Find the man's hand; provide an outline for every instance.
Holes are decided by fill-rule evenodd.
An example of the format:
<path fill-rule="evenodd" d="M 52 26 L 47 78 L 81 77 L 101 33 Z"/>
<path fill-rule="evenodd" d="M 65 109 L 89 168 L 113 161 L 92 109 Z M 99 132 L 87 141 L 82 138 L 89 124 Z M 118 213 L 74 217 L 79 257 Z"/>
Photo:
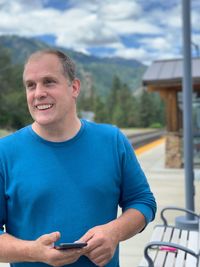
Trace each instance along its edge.
<path fill-rule="evenodd" d="M 105 266 L 112 258 L 115 252 L 117 246 L 119 242 L 117 232 L 112 228 L 112 224 L 108 222 L 108 224 L 97 226 L 91 229 L 79 240 L 77 241 L 82 242 L 87 242 L 87 247 L 83 248 L 84 254 L 86 256 L 95 264 L 101 267 L 101 266 Z"/>
<path fill-rule="evenodd" d="M 86 242 L 88 243 L 87 247 L 83 248 L 83 252 L 92 262 L 101 267 L 106 265 L 112 258 L 115 252 L 117 245 L 122 241 L 126 240 L 130 238 L 139 232 L 144 228 L 146 224 L 144 215 L 139 211 L 135 209 L 130 208 L 123 213 L 116 219 L 108 223 L 103 225 L 97 226 L 91 229 L 77 241 L 82 242 Z"/>
<path fill-rule="evenodd" d="M 60 233 L 58 232 L 54 232 L 52 233 L 43 235 L 36 240 L 32 242 L 30 249 L 30 257 L 33 259 L 30 261 L 37 262 L 35 261 L 40 262 L 46 263 L 52 266 L 62 266 L 64 265 L 73 263 L 77 261 L 82 254 L 82 250 L 80 249 L 76 249 L 58 250 L 54 248 L 54 242 L 56 242 L 60 237 Z"/>

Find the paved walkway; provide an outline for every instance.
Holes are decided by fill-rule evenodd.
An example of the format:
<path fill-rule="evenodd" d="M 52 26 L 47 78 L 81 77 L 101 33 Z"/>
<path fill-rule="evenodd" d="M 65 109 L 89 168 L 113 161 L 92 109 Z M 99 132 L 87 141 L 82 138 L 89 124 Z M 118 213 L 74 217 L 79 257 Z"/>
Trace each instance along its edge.
<path fill-rule="evenodd" d="M 175 205 L 183 207 L 185 206 L 184 189 L 184 171 L 180 169 L 166 169 L 164 166 L 164 142 L 160 143 L 157 143 L 156 146 L 151 146 L 147 151 L 143 150 L 139 152 L 138 158 L 148 178 L 149 182 L 157 200 L 158 208 L 158 215 L 160 210 L 160 209 L 167 205 Z M 152 223 L 141 233 L 129 240 L 121 243 L 120 257 L 121 259 L 121 267 L 137 267 L 142 257 L 143 253 L 143 249 L 145 244 L 149 239 L 154 225 L 160 222 L 160 219 L 157 214 L 156 220 Z M 196 211 L 199 212 L 200 210 L 200 203 L 198 203 L 197 199 L 200 195 L 199 172 L 196 172 L 196 176 L 197 178 L 195 182 L 196 188 L 196 195 L 195 199 L 196 205 Z M 0 267 L 5 267 L 8 265 L 0 263 Z M 172 222 L 174 218 L 169 213 Z"/>

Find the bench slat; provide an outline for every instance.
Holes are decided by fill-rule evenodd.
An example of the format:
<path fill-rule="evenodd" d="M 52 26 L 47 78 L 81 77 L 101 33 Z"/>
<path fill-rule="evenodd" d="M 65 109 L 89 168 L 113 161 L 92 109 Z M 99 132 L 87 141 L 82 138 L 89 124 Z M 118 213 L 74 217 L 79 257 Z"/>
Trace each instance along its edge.
<path fill-rule="evenodd" d="M 154 230 L 150 239 L 150 241 L 162 241 L 165 229 L 165 227 L 163 226 L 156 226 L 154 229 Z M 155 259 L 157 252 L 157 250 L 153 250 L 153 249 L 149 251 L 149 254 L 153 261 Z M 144 256 L 140 263 L 138 267 L 147 267 L 148 265 L 146 259 L 145 260 Z"/>
<path fill-rule="evenodd" d="M 176 260 L 175 267 L 182 267 L 184 266 L 185 252 L 180 250 L 178 250 Z M 179 241 L 179 244 L 186 247 L 187 243 L 187 239 L 188 231 L 184 230 L 182 230 L 181 233 Z"/>
<path fill-rule="evenodd" d="M 163 267 L 164 265 L 167 254 L 167 252 L 165 251 L 159 250 L 158 249 L 157 254 L 155 261 L 155 267 Z M 161 241 L 168 242 L 172 239 L 171 238 L 173 232 L 173 228 L 169 227 L 167 227 L 164 233 L 163 240 Z"/>
<path fill-rule="evenodd" d="M 190 231 L 189 234 L 187 247 L 191 249 L 197 253 L 198 251 L 198 232 L 196 231 Z M 196 266 L 197 262 L 196 258 L 193 256 L 189 254 L 188 253 L 186 260 L 186 265 L 184 266 L 188 267 L 192 266 Z"/>
<path fill-rule="evenodd" d="M 162 241 L 165 230 L 166 227 L 164 226 L 156 226 L 154 229 L 154 230 L 150 239 L 150 241 L 154 241 L 154 240 L 158 241 Z"/>
<path fill-rule="evenodd" d="M 170 252 L 169 254 L 168 252 L 167 258 L 165 264 L 165 266 L 169 267 L 173 267 L 174 265 L 175 260 L 176 258 L 176 254 L 172 252 Z M 180 229 L 174 229 L 172 237 L 170 241 L 170 242 L 177 243 L 178 245 L 179 241 Z"/>

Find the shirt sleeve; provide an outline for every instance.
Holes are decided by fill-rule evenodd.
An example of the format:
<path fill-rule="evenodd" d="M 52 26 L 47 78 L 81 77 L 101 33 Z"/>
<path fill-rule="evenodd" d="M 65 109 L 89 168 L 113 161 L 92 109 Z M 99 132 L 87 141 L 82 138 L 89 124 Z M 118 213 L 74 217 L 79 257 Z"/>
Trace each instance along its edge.
<path fill-rule="evenodd" d="M 134 152 L 133 148 L 126 137 L 119 131 L 118 140 L 118 149 L 120 166 L 122 183 L 121 184 L 121 193 L 120 200 L 119 204 L 123 211 L 128 210 L 126 209 L 133 208 L 139 210 L 144 216 L 147 224 L 155 218 L 156 210 L 157 208 L 155 199 L 153 194 L 150 189 L 147 179 L 138 161 Z"/>
<path fill-rule="evenodd" d="M 0 172 L 0 235 L 4 233 L 4 227 L 6 216 L 6 204 L 5 200 L 4 187 L 4 180 L 1 174 L 1 169 Z"/>

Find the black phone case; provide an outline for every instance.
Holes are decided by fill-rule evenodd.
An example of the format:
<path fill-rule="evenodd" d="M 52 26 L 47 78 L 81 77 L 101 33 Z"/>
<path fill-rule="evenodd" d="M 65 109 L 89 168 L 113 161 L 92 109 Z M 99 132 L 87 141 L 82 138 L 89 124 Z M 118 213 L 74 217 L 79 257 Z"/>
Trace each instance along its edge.
<path fill-rule="evenodd" d="M 57 249 L 62 250 L 69 249 L 78 248 L 82 248 L 86 246 L 88 244 L 86 243 L 61 243 L 57 246 L 54 247 Z"/>

